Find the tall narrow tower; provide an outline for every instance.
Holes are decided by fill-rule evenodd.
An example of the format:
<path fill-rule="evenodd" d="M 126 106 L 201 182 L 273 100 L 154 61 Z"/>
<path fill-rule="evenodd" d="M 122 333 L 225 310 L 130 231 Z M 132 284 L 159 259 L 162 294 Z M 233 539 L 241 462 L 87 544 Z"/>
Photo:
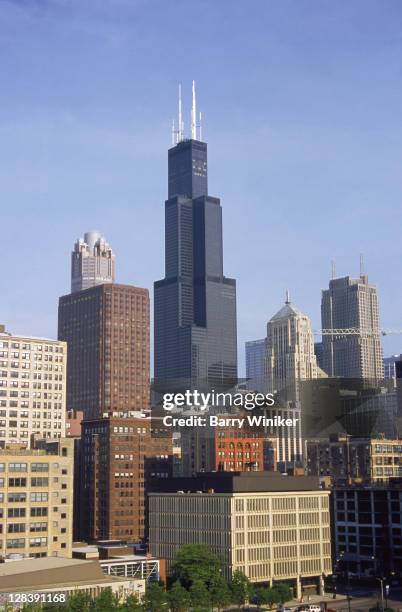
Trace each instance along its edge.
<path fill-rule="evenodd" d="M 323 368 L 329 376 L 349 378 L 365 378 L 379 380 L 383 378 L 383 355 L 380 338 L 379 311 L 377 289 L 375 285 L 369 284 L 368 277 L 364 274 L 363 265 L 361 260 L 361 275 L 357 280 L 350 277 L 332 279 L 329 283 L 329 288 L 322 291 L 321 311 L 322 323 L 322 328 L 327 330 L 334 329 L 357 328 L 361 332 L 353 335 L 324 335 L 322 343 L 323 347 Z"/>
<path fill-rule="evenodd" d="M 198 140 L 195 101 L 195 87 L 193 83 L 193 102 L 191 118 L 192 138 L 186 139 L 182 130 L 181 105 L 176 144 L 168 151 L 168 199 L 165 203 L 165 278 L 154 283 L 154 366 L 155 384 L 166 387 L 179 384 L 191 388 L 216 388 L 231 385 L 237 376 L 236 285 L 236 281 L 223 275 L 222 210 L 219 199 L 208 196 L 207 144 Z"/>
<path fill-rule="evenodd" d="M 115 257 L 111 248 L 102 235 L 96 231 L 92 231 L 84 234 L 84 238 L 80 238 L 75 244 L 71 259 L 71 294 L 101 284 L 114 282 L 115 278 Z"/>

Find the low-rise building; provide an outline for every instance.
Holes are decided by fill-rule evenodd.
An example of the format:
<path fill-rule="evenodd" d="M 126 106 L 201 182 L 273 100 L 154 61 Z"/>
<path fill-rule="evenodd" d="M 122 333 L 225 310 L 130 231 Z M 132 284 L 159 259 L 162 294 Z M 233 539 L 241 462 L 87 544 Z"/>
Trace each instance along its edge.
<path fill-rule="evenodd" d="M 26 559 L 19 561 L 12 561 L 0 564 L 0 605 L 15 604 L 17 608 L 22 608 L 24 604 L 37 602 L 42 603 L 54 602 L 55 604 L 67 602 L 69 596 L 78 592 L 82 592 L 94 597 L 98 596 L 104 589 L 111 589 L 120 601 L 124 601 L 128 596 L 134 594 L 141 598 L 145 591 L 145 580 L 105 575 L 98 561 L 86 560 L 56 558 L 58 559 Z"/>
<path fill-rule="evenodd" d="M 322 478 L 331 477 L 333 484 L 346 484 L 356 482 L 372 483 L 381 482 L 388 482 L 391 478 L 402 477 L 402 440 L 391 440 L 380 438 L 355 438 L 344 435 L 335 435 L 326 440 L 312 440 L 306 441 L 307 470 L 308 474 L 318 476 Z"/>
<path fill-rule="evenodd" d="M 177 478 L 155 482 L 155 490 L 149 494 L 149 541 L 150 551 L 155 557 L 167 559 L 168 572 L 178 550 L 185 544 L 202 543 L 207 545 L 222 559 L 224 575 L 229 580 L 236 569 L 245 573 L 253 583 L 285 581 L 294 584 L 297 596 L 311 588 L 322 593 L 324 575 L 332 573 L 329 504 L 329 491 L 319 489 L 318 478 L 283 476 L 275 472 L 222 472 L 200 474 L 194 478 Z"/>
<path fill-rule="evenodd" d="M 11 558 L 16 555 L 26 557 L 37 557 L 52 556 L 71 557 L 73 494 L 73 444 L 71 440 L 64 438 L 60 440 L 37 442 L 41 449 L 27 449 L 17 445 L 11 445 L 0 451 L 0 555 L 4 558 Z"/>

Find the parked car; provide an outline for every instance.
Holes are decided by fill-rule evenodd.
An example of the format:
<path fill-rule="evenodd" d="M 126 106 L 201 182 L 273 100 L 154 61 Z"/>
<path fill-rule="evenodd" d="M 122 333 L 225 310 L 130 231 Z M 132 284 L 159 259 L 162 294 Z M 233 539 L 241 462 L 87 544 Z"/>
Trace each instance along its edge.
<path fill-rule="evenodd" d="M 322 609 L 320 605 L 318 604 L 304 604 L 298 608 L 298 612 L 322 612 Z"/>

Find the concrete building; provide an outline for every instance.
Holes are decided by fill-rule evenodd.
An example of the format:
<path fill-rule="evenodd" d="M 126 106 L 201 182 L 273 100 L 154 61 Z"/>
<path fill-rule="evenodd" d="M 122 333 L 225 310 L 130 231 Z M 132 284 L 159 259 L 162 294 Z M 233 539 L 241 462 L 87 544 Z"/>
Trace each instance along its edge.
<path fill-rule="evenodd" d="M 332 492 L 331 513 L 333 523 L 334 545 L 334 555 L 339 564 L 339 571 L 355 573 L 360 576 L 372 576 L 377 577 L 395 574 L 395 578 L 402 578 L 402 487 L 401 480 L 395 480 L 384 486 L 361 486 L 335 487 Z"/>
<path fill-rule="evenodd" d="M 80 527 L 80 540 L 93 541 L 108 539 L 125 540 L 134 543 L 140 542 L 146 533 L 145 510 L 145 490 L 147 481 L 156 478 L 169 478 L 172 473 L 172 440 L 164 437 L 154 437 L 151 433 L 151 421 L 137 413 L 114 413 L 102 418 L 83 421 L 82 426 L 81 456 L 82 476 L 81 502 L 87 511 L 81 516 Z"/>
<path fill-rule="evenodd" d="M 149 543 L 151 553 L 167 560 L 168 570 L 178 550 L 185 544 L 200 543 L 208 545 L 222 560 L 224 577 L 229 579 L 237 569 L 245 573 L 253 583 L 284 581 L 294 585 L 297 596 L 312 588 L 322 592 L 324 575 L 332 573 L 329 504 L 329 491 L 318 489 L 318 479 L 311 477 L 295 477 L 266 472 L 238 473 L 200 474 L 195 478 L 177 478 L 166 481 L 157 481 L 158 489 L 150 493 L 150 530 Z"/>
<path fill-rule="evenodd" d="M 286 418 L 298 418 L 299 425 L 294 428 L 278 428 L 278 431 L 268 433 L 279 436 L 278 461 L 284 465 L 300 463 L 303 453 L 300 427 L 301 411 L 300 385 L 302 381 L 314 379 L 325 376 L 318 366 L 314 350 L 314 339 L 310 319 L 291 304 L 288 292 L 285 304 L 267 323 L 266 354 L 266 390 L 276 395 L 277 403 L 273 410 L 266 411 L 270 418 L 275 412 Z"/>
<path fill-rule="evenodd" d="M 10 604 L 10 594 L 18 593 L 18 600 L 22 605 L 29 601 L 26 597 L 34 593 L 40 595 L 40 603 L 47 603 L 46 595 L 54 594 L 54 604 L 64 604 L 70 595 L 80 592 L 97 598 L 104 590 L 111 589 L 121 603 L 130 595 L 137 595 L 140 599 L 145 593 L 145 581 L 140 579 L 126 578 L 104 574 L 98 561 L 89 560 L 52 558 L 53 559 L 42 559 L 15 561 L 0 564 L 0 606 Z M 17 597 L 13 599 L 18 604 Z"/>
<path fill-rule="evenodd" d="M 111 248 L 102 235 L 96 231 L 84 233 L 84 237 L 76 241 L 71 257 L 71 293 L 78 292 L 100 284 L 109 283 L 113 283 L 115 279 L 115 257 Z"/>
<path fill-rule="evenodd" d="M 266 389 L 265 372 L 266 342 L 265 338 L 257 340 L 245 342 L 246 368 L 246 376 L 247 382 L 246 384 L 248 389 L 262 392 Z"/>
<path fill-rule="evenodd" d="M 353 438 L 349 436 L 334 435 L 327 440 L 306 440 L 306 468 L 308 474 L 331 480 L 334 485 L 346 485 L 354 482 L 369 483 L 375 483 L 388 482 L 391 478 L 402 478 L 402 440 L 394 440 L 366 438 Z"/>
<path fill-rule="evenodd" d="M 149 407 L 150 359 L 150 348 L 149 341 L 150 327 L 148 290 L 127 285 L 113 284 L 103 284 L 86 290 L 63 296 L 59 301 L 58 338 L 68 342 L 67 386 L 67 409 L 82 411 L 86 418 L 95 418 L 106 412 L 143 410 Z"/>
<path fill-rule="evenodd" d="M 39 449 L 25 449 L 19 445 L 13 445 L 0 451 L 0 553 L 3 558 L 9 558 L 15 555 L 21 555 L 25 557 L 71 557 L 72 532 L 73 490 L 73 442 L 65 438 L 59 440 L 38 442 Z"/>
<path fill-rule="evenodd" d="M 379 306 L 376 285 L 369 284 L 367 275 L 363 275 L 356 279 L 348 277 L 333 279 L 329 282 L 329 289 L 322 290 L 321 312 L 322 328 L 326 330 L 335 329 L 357 329 L 361 332 L 338 335 L 323 335 L 323 362 L 325 372 L 330 376 L 349 378 L 363 378 L 380 380 L 384 377 L 383 362 L 383 355 L 380 337 Z"/>
<path fill-rule="evenodd" d="M 38 434 L 43 437 L 50 438 L 65 437 L 66 375 L 67 348 L 65 342 L 40 338 L 11 335 L 2 327 L 0 333 L 0 449 L 9 443 L 21 443 L 29 447 L 32 434 Z"/>

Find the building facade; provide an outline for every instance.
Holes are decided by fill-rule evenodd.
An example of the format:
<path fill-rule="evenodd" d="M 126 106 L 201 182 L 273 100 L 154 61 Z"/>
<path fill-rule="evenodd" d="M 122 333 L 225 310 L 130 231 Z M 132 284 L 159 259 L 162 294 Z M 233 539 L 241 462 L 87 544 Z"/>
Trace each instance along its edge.
<path fill-rule="evenodd" d="M 393 478 L 402 478 L 402 440 L 394 440 L 367 438 L 353 438 L 349 436 L 332 436 L 327 440 L 306 440 L 306 466 L 308 474 L 330 479 L 335 484 L 349 484 L 354 482 L 371 483 L 384 483 Z"/>
<path fill-rule="evenodd" d="M 150 358 L 149 347 L 150 322 L 149 317 L 149 295 L 147 290 L 128 285 L 112 284 L 104 284 L 79 292 L 63 296 L 59 301 L 58 337 L 68 342 L 67 391 L 67 409 L 83 411 L 85 418 L 94 418 L 108 411 L 130 411 L 143 410 L 149 407 L 149 362 Z"/>
<path fill-rule="evenodd" d="M 331 495 L 335 561 L 340 564 L 338 569 L 361 576 L 386 577 L 395 574 L 399 579 L 402 575 L 402 486 L 400 480 L 391 482 L 386 486 L 364 486 L 335 487 Z"/>
<path fill-rule="evenodd" d="M 87 509 L 80 522 L 80 539 L 93 541 L 104 540 L 125 540 L 136 543 L 143 539 L 146 531 L 145 516 L 145 490 L 148 480 L 159 478 L 167 478 L 171 476 L 172 450 L 171 438 L 152 436 L 150 419 L 141 417 L 141 413 L 115 413 L 104 418 L 82 421 L 81 460 L 81 503 Z"/>
<path fill-rule="evenodd" d="M 71 557 L 73 508 L 73 472 L 74 462 L 72 441 L 65 438 L 55 441 L 43 441 L 40 449 L 25 449 L 19 445 L 11 445 L 0 451 L 0 555 L 5 558 L 17 555 L 25 557 L 37 557 L 50 556 Z"/>
<path fill-rule="evenodd" d="M 109 283 L 113 283 L 115 279 L 115 257 L 111 248 L 102 235 L 98 231 L 84 233 L 84 237 L 76 241 L 71 257 L 71 293 L 78 292 L 100 284 Z"/>
<path fill-rule="evenodd" d="M 268 432 L 279 436 L 278 461 L 284 464 L 291 464 L 300 463 L 303 453 L 300 424 L 301 414 L 301 405 L 300 384 L 304 381 L 314 379 L 325 376 L 318 366 L 314 350 L 314 339 L 310 319 L 290 303 L 288 292 L 285 304 L 267 323 L 266 354 L 266 390 L 276 395 L 277 405 L 273 410 L 266 411 L 270 418 L 275 412 L 286 418 L 298 418 L 299 426 L 292 428 L 280 428 L 275 432 Z"/>
<path fill-rule="evenodd" d="M 383 361 L 384 371 L 384 378 L 387 379 L 396 379 L 396 367 L 395 363 L 400 359 L 401 355 L 393 355 L 389 357 L 384 357 Z"/>
<path fill-rule="evenodd" d="M 223 275 L 222 212 L 220 200 L 208 195 L 207 144 L 198 140 L 192 139 L 179 141 L 168 153 L 168 199 L 165 204 L 165 278 L 154 283 L 154 364 L 155 382 L 158 387 L 171 390 L 175 387 L 194 388 L 212 388 L 232 387 L 237 377 L 236 281 Z"/>
<path fill-rule="evenodd" d="M 246 366 L 247 389 L 263 392 L 266 387 L 265 376 L 266 338 L 245 342 Z"/>
<path fill-rule="evenodd" d="M 275 473 L 253 472 L 240 474 L 222 473 L 218 474 L 199 474 L 197 478 L 178 478 L 159 483 L 160 490 L 150 493 L 150 553 L 166 559 L 169 567 L 181 546 L 193 543 L 207 544 L 222 560 L 224 576 L 229 580 L 237 569 L 246 574 L 253 583 L 286 581 L 294 585 L 297 597 L 301 596 L 305 587 L 315 585 L 316 592 L 322 592 L 324 576 L 331 573 L 331 548 L 329 502 L 329 492 L 318 488 L 318 479 L 306 477 L 283 477 Z"/>
<path fill-rule="evenodd" d="M 21 443 L 29 447 L 32 434 L 38 434 L 47 438 L 65 437 L 66 381 L 67 349 L 65 342 L 32 337 L 16 336 L 6 332 L 3 329 L 0 333 L 0 449 L 9 443 Z"/>
<path fill-rule="evenodd" d="M 344 335 L 335 335 L 325 334 L 322 338 L 324 371 L 330 376 L 349 378 L 363 378 L 379 380 L 384 377 L 383 362 L 383 355 L 380 337 L 379 306 L 376 286 L 369 284 L 367 275 L 363 275 L 358 279 L 353 279 L 349 276 L 330 280 L 329 289 L 322 290 L 321 312 L 322 328 L 326 330 L 337 329 L 358 329 L 359 333 Z"/>

